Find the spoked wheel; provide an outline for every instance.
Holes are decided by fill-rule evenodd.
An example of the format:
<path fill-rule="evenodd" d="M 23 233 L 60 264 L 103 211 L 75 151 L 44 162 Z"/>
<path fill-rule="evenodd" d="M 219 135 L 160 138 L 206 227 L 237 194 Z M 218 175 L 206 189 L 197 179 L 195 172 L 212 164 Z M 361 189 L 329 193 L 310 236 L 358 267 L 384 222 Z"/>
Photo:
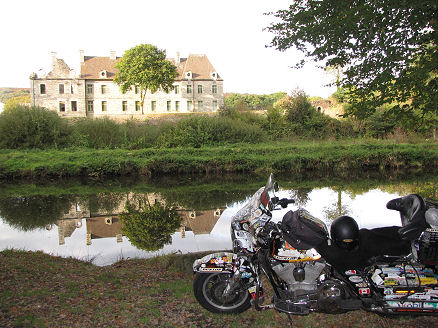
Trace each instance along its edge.
<path fill-rule="evenodd" d="M 212 312 L 217 313 L 240 313 L 245 311 L 251 306 L 250 301 L 250 293 L 246 290 L 238 289 L 229 296 L 225 297 L 222 295 L 232 274 L 227 273 L 197 273 L 195 276 L 193 286 L 194 290 L 194 294 L 197 300 L 203 307 Z"/>

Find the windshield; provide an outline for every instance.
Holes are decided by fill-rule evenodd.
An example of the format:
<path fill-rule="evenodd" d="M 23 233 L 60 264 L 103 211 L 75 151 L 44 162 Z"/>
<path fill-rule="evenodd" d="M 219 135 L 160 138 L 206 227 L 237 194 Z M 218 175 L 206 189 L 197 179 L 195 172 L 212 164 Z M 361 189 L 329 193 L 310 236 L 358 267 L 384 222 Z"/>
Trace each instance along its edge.
<path fill-rule="evenodd" d="M 234 215 L 232 222 L 238 222 L 247 221 L 250 226 L 254 226 L 254 223 L 261 219 L 262 215 L 262 209 L 268 210 L 272 210 L 272 206 L 270 200 L 271 195 L 274 190 L 274 182 L 273 173 L 269 177 L 266 185 L 258 190 L 251 198 L 249 202 Z"/>

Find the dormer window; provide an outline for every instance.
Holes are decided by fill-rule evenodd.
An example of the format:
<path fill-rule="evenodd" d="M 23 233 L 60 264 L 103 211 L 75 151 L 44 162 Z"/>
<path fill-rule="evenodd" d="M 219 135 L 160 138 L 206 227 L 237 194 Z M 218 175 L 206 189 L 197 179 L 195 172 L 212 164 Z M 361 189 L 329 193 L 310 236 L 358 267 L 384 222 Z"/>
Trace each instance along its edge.
<path fill-rule="evenodd" d="M 107 72 L 108 71 L 104 70 L 100 72 L 100 77 L 103 78 L 107 78 Z"/>
<path fill-rule="evenodd" d="M 216 80 L 218 77 L 218 73 L 216 72 L 212 72 L 211 71 L 210 76 L 213 80 Z"/>
<path fill-rule="evenodd" d="M 185 77 L 188 79 L 192 79 L 192 73 L 193 72 L 189 71 L 187 73 L 186 71 Z"/>

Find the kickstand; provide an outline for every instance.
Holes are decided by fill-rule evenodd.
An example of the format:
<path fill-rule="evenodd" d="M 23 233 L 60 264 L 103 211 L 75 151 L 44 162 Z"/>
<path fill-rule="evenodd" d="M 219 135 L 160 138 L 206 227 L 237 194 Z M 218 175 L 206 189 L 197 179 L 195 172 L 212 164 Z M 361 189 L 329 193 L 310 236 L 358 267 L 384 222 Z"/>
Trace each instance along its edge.
<path fill-rule="evenodd" d="M 290 328 L 293 328 L 293 319 L 291 315 L 292 314 L 287 313 L 288 318 L 290 323 Z"/>

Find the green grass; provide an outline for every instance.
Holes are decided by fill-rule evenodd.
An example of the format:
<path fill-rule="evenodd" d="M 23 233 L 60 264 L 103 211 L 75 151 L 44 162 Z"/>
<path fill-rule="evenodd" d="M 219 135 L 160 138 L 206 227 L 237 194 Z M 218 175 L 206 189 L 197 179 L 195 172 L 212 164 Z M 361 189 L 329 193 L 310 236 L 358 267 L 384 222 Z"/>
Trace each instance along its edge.
<path fill-rule="evenodd" d="M 311 172 L 318 175 L 333 174 L 342 176 L 357 171 L 384 172 L 388 170 L 414 169 L 434 172 L 438 165 L 438 143 L 399 144 L 388 141 L 356 141 L 338 141 L 304 142 L 296 144 L 287 143 L 239 144 L 213 147 L 129 150 L 123 149 L 103 149 L 97 150 L 82 148 L 63 150 L 0 150 L 0 179 L 27 177 L 66 177 L 77 176 L 100 177 L 133 175 L 148 176 L 199 173 L 250 173 L 265 174 L 272 172 L 303 174 Z"/>

